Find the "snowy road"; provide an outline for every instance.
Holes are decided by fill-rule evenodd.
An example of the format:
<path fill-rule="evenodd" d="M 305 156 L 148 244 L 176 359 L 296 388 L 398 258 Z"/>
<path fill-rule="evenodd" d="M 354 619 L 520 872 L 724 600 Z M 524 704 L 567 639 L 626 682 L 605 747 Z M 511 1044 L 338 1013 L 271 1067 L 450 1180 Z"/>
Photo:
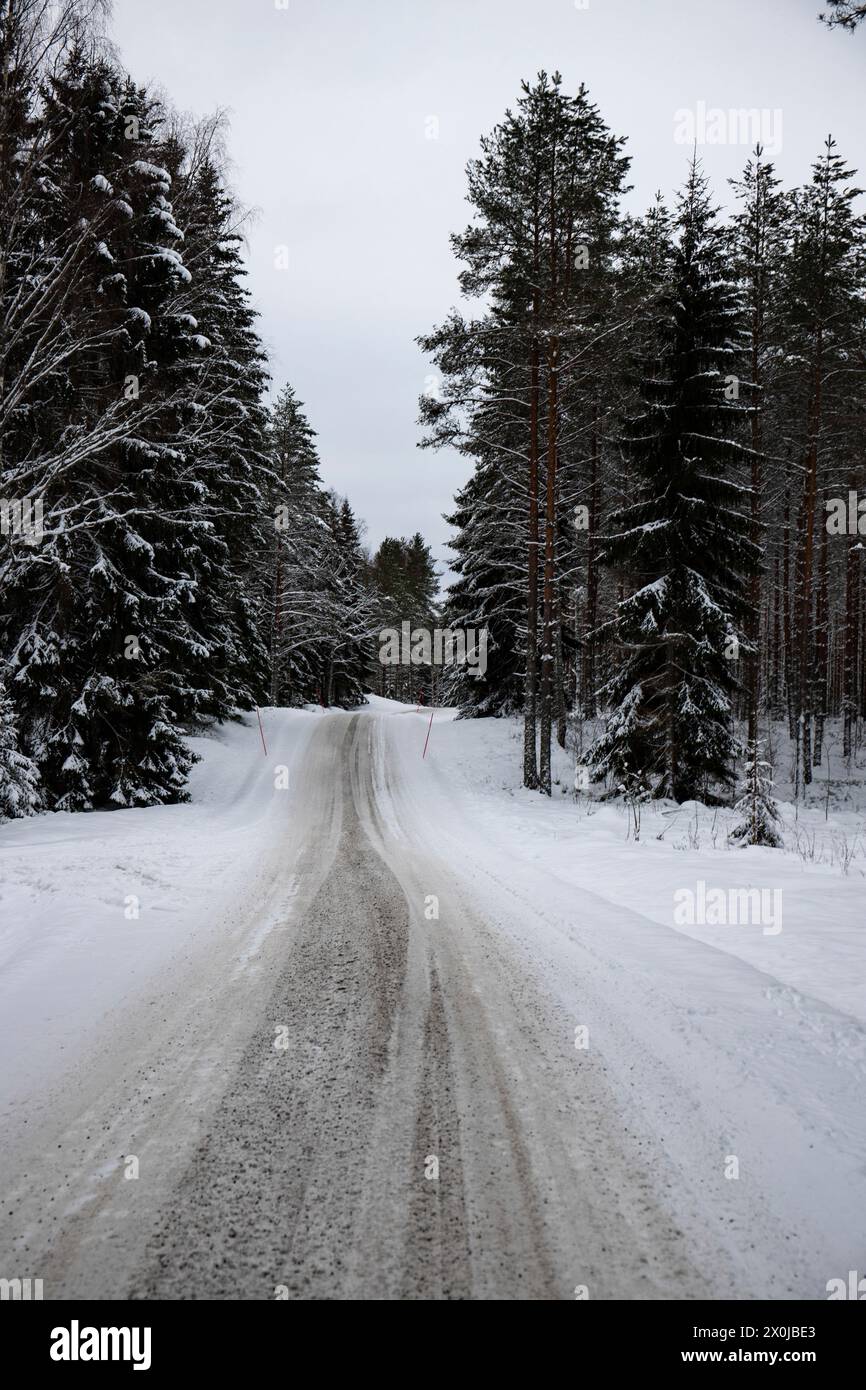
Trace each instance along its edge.
<path fill-rule="evenodd" d="M 426 717 L 374 711 L 321 717 L 297 757 L 275 835 L 264 836 L 244 896 L 218 934 L 188 940 L 156 988 L 103 1019 L 84 1058 L 59 1069 L 54 1089 L 8 1112 L 3 1157 L 4 1224 L 0 1273 L 44 1278 L 46 1298 L 575 1298 L 823 1297 L 826 1280 L 863 1265 L 865 1199 L 862 1029 L 830 1008 L 795 1006 L 761 970 L 593 894 L 552 878 L 474 818 L 473 806 L 420 754 Z"/>

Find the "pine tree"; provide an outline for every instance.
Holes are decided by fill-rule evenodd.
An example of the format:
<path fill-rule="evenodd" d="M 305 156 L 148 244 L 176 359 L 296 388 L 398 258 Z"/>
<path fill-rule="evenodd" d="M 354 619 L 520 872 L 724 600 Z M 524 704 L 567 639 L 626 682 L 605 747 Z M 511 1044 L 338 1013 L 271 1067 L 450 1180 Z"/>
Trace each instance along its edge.
<path fill-rule="evenodd" d="M 449 544 L 455 555 L 451 565 L 456 577 L 448 589 L 443 618 L 451 630 L 487 630 L 487 668 L 484 674 L 473 674 L 460 665 L 446 673 L 445 691 L 448 703 L 457 705 L 463 717 L 495 716 L 521 711 L 523 697 L 520 630 L 524 612 L 525 558 L 522 544 L 524 503 L 514 471 L 485 458 L 457 496 L 455 510 L 446 519 L 455 529 L 455 537 Z"/>
<path fill-rule="evenodd" d="M 70 808 L 151 803 L 180 798 L 191 760 L 179 731 L 183 724 L 230 717 L 263 697 L 268 668 L 255 557 L 266 529 L 270 467 L 264 359 L 243 279 L 236 210 L 220 179 L 206 129 L 192 131 L 188 147 L 155 101 L 114 66 L 79 49 L 49 78 L 40 124 L 52 133 L 41 156 L 42 263 L 36 265 L 68 300 L 62 315 L 49 295 L 45 311 L 24 327 L 47 359 L 33 377 L 13 382 L 13 428 L 6 433 L 10 491 L 35 490 L 44 498 L 47 536 L 38 553 L 16 546 L 4 574 L 9 610 L 0 638 L 14 666 L 23 737 L 41 767 L 50 804 Z M 56 250 L 68 241 L 75 252 L 55 269 Z M 181 229 L 170 196 L 174 187 L 188 227 Z"/>
<path fill-rule="evenodd" d="M 10 600 L 2 641 L 15 670 L 15 688 L 25 745 L 39 763 L 50 804 L 61 809 L 151 804 L 180 798 L 191 761 L 176 724 L 199 699 L 188 679 L 199 638 L 191 621 L 200 557 L 214 546 L 211 524 L 197 510 L 201 489 L 185 470 L 186 361 L 199 349 L 188 326 L 169 311 L 171 296 L 191 279 L 178 248 L 183 241 L 168 200 L 170 177 L 159 163 L 155 131 L 160 112 L 151 99 L 109 64 L 75 52 L 50 82 L 43 120 L 63 133 L 45 155 L 45 221 L 50 246 L 62 240 L 67 227 L 80 253 L 69 289 L 62 350 L 53 369 L 20 392 L 19 419 L 36 423 L 36 449 L 14 432 L 7 464 L 19 489 L 35 479 L 45 507 L 47 539 L 29 554 L 20 546 L 10 558 L 4 584 Z"/>
<path fill-rule="evenodd" d="M 42 79 L 86 38 L 86 6 L 73 2 L 51 8 L 38 0 L 0 0 L 0 207 L 0 397 L 0 481 L 6 454 L 14 461 L 23 440 L 30 444 L 28 457 L 32 455 L 34 441 L 39 439 L 39 419 L 27 408 L 37 382 L 43 391 L 70 351 L 65 309 L 76 268 L 89 236 L 89 229 L 70 225 L 62 238 L 51 239 L 45 214 L 46 200 L 53 194 L 46 161 L 69 134 L 64 120 L 45 121 L 39 100 Z M 28 478 L 27 496 L 34 495 L 33 478 Z"/>
<path fill-rule="evenodd" d="M 400 631 L 406 623 L 410 632 L 415 629 L 431 630 L 439 625 L 437 597 L 438 577 L 432 553 L 420 534 L 416 533 L 411 539 L 385 537 L 369 564 L 369 574 L 374 593 L 375 628 L 380 633 L 386 629 Z M 438 698 L 436 667 L 429 663 L 382 665 L 377 661 L 380 694 L 409 702 L 422 697 L 430 703 Z M 375 683 L 376 670 L 371 672 L 371 683 Z"/>
<path fill-rule="evenodd" d="M 314 654 L 320 634 L 319 615 L 313 595 L 321 570 L 321 553 L 325 538 L 318 456 L 314 433 L 290 385 L 281 390 L 272 412 L 271 437 L 274 479 L 269 509 L 273 519 L 273 537 L 265 557 L 269 586 L 271 704 L 300 703 L 322 699 L 321 676 Z"/>
<path fill-rule="evenodd" d="M 827 0 L 832 8 L 828 11 L 819 13 L 819 19 L 826 24 L 829 28 L 840 27 L 852 32 L 858 25 L 866 20 L 866 4 L 861 0 Z"/>
<path fill-rule="evenodd" d="M 763 161 L 761 145 L 757 146 L 740 179 L 730 181 L 741 203 L 732 227 L 733 267 L 742 291 L 748 375 L 755 395 L 750 405 L 751 474 L 750 483 L 751 540 L 759 547 L 767 534 L 765 526 L 766 498 L 764 468 L 765 434 L 774 424 L 775 389 L 782 344 L 781 323 L 781 285 L 787 244 L 789 201 L 781 189 L 772 164 Z M 756 742 L 761 688 L 761 655 L 762 569 L 755 568 L 750 583 L 747 635 L 751 650 L 746 659 L 746 696 L 747 744 L 751 747 Z M 773 501 L 778 516 L 778 498 Z"/>
<path fill-rule="evenodd" d="M 324 494 L 305 421 L 293 423 L 294 456 L 282 471 L 263 397 L 268 378 L 239 252 L 242 218 L 220 174 L 220 118 L 194 126 L 177 119 L 90 40 L 73 1 L 57 16 L 38 1 L 0 2 L 0 139 L 4 216 L 0 242 L 0 496 L 44 506 L 44 534 L 37 545 L 18 533 L 0 537 L 0 658 L 9 666 L 21 751 L 38 765 L 46 807 L 74 810 L 183 800 L 191 758 L 182 731 L 205 720 L 230 718 L 263 698 L 269 678 L 298 687 L 292 696 L 357 703 L 367 664 L 364 565 L 353 517 Z M 292 552 L 291 631 L 281 630 L 273 596 L 284 548 Z M 276 506 L 288 501 L 288 529 L 274 548 Z M 276 497 L 291 472 L 293 496 Z"/>
<path fill-rule="evenodd" d="M 331 702 L 343 708 L 351 708 L 363 703 L 374 658 L 374 599 L 369 587 L 366 558 L 361 543 L 361 528 L 347 499 L 329 493 L 334 515 L 333 530 L 337 561 L 333 574 L 333 581 L 337 590 L 340 631 L 333 646 Z"/>
<path fill-rule="evenodd" d="M 196 132 L 191 143 L 200 156 L 193 163 L 182 146 L 167 162 L 180 161 L 175 179 L 184 220 L 184 262 L 191 272 L 191 281 L 179 287 L 169 307 L 173 316 L 193 333 L 193 349 L 186 364 L 191 412 L 185 440 L 188 468 L 199 491 L 197 514 L 210 522 L 213 545 L 198 551 L 201 561 L 190 620 L 199 640 L 189 654 L 196 673 L 190 684 L 197 692 L 196 705 L 181 712 L 183 718 L 228 717 L 236 708 L 249 709 L 265 698 L 269 662 L 266 641 L 260 626 L 260 599 L 253 556 L 268 527 L 267 502 L 270 483 L 269 421 L 263 398 L 268 382 L 264 353 L 257 335 L 240 252 L 242 215 L 225 189 L 209 150 L 199 150 L 204 137 Z"/>
<path fill-rule="evenodd" d="M 575 591 L 573 639 L 580 653 L 580 670 L 575 689 L 579 747 L 583 749 L 583 719 L 597 717 L 599 688 L 609 676 L 609 655 L 599 637 L 602 620 L 616 600 L 615 587 L 601 560 L 601 546 L 609 515 L 631 500 L 637 479 L 616 443 L 627 419 L 639 410 L 641 369 L 654 353 L 664 318 L 663 295 L 670 283 L 673 254 L 671 215 L 659 193 L 643 217 L 625 219 L 619 233 L 615 270 L 609 292 L 614 302 L 608 312 L 612 323 L 627 325 L 627 331 L 602 336 L 591 360 L 591 410 L 588 449 L 581 451 L 570 495 L 576 507 L 570 557 L 563 560 L 563 575 L 571 573 Z"/>
<path fill-rule="evenodd" d="M 598 509 L 602 418 L 616 360 L 616 340 L 610 331 L 617 317 L 617 278 L 613 256 L 619 221 L 618 206 L 629 162 L 621 153 L 623 141 L 611 135 L 583 86 L 567 109 L 561 149 L 557 149 L 555 128 L 551 142 L 546 323 L 546 418 L 543 619 L 541 649 L 539 790 L 551 793 L 551 735 L 557 697 L 561 697 L 562 625 L 559 569 L 563 538 L 572 536 L 559 525 L 558 518 L 574 455 L 588 457 L 590 501 Z"/>
<path fill-rule="evenodd" d="M 33 761 L 19 751 L 17 726 L 13 704 L 8 694 L 5 681 L 0 678 L 0 821 L 33 814 L 40 809 L 41 802 L 38 771 Z"/>
<path fill-rule="evenodd" d="M 314 432 L 291 386 L 284 386 L 273 408 L 271 424 L 271 455 L 273 459 L 269 508 L 273 520 L 263 557 L 271 651 L 271 699 L 273 704 L 314 702 L 351 707 L 363 701 L 363 687 L 371 659 L 372 607 L 365 584 L 365 567 L 358 526 L 347 502 L 324 490 Z"/>
<path fill-rule="evenodd" d="M 582 459 L 589 453 L 598 464 L 606 364 L 612 359 L 612 314 L 617 311 L 614 267 L 618 204 L 628 165 L 620 140 L 609 132 L 583 86 L 573 98 L 563 93 L 561 75 L 541 72 L 534 84 L 524 83 L 518 104 L 482 143 L 482 155 L 468 166 L 469 199 L 477 220 L 451 242 L 464 267 L 459 278 L 464 295 L 487 298 L 486 314 L 469 323 L 456 314 L 420 344 L 432 354 L 444 378 L 440 397 L 422 399 L 422 420 L 430 427 L 427 444 L 454 444 L 477 458 L 479 469 L 491 464 L 509 476 L 509 484 L 501 491 L 505 547 L 522 550 L 522 617 L 518 658 L 523 674 L 524 784 L 550 794 L 552 728 L 564 739 L 565 608 L 562 583 L 572 579 L 573 537 L 562 521 L 573 509 Z M 522 535 L 513 536 L 512 502 L 519 495 L 523 500 Z M 481 574 L 479 593 L 494 593 Z M 518 570 L 510 554 L 505 562 L 511 576 Z M 485 560 L 473 554 L 471 564 L 482 569 Z"/>
<path fill-rule="evenodd" d="M 714 785 L 730 785 L 735 751 L 730 700 L 737 686 L 733 659 L 746 641 L 738 626 L 748 614 L 748 578 L 759 558 L 735 473 L 749 453 L 735 437 L 746 415 L 745 401 L 728 398 L 728 380 L 741 350 L 738 300 L 727 271 L 725 239 L 708 196 L 706 180 L 694 162 L 679 204 L 677 248 L 666 303 L 666 321 L 656 360 L 648 362 L 642 389 L 643 409 L 628 425 L 621 445 L 639 480 L 636 500 L 613 516 L 603 543 L 603 560 L 621 570 L 631 591 L 622 601 L 606 635 L 617 641 L 622 663 L 603 693 L 614 712 L 588 758 L 596 777 L 612 776 L 618 784 L 635 771 L 647 778 L 654 796 L 682 800 L 712 796 Z"/>
<path fill-rule="evenodd" d="M 770 766 L 761 756 L 761 745 L 757 740 L 749 744 L 745 766 L 743 792 L 735 807 L 735 825 L 729 836 L 731 842 L 742 847 L 756 845 L 777 848 L 782 846 L 783 841 L 779 828 L 780 817 L 778 807 L 772 796 L 772 772 Z"/>
<path fill-rule="evenodd" d="M 855 174 L 836 153 L 835 140 L 828 136 L 822 156 L 813 165 L 811 182 L 792 199 L 792 241 L 786 260 L 782 287 L 785 369 L 781 384 L 783 425 L 802 481 L 799 501 L 792 623 L 792 725 L 797 739 L 797 782 L 805 788 L 811 782 L 813 759 L 820 761 L 821 739 L 828 698 L 827 684 L 829 644 L 829 543 L 823 501 L 843 491 L 862 436 L 861 405 L 863 376 L 864 310 L 860 288 L 866 274 L 866 218 L 853 210 L 860 191 L 850 183 Z"/>

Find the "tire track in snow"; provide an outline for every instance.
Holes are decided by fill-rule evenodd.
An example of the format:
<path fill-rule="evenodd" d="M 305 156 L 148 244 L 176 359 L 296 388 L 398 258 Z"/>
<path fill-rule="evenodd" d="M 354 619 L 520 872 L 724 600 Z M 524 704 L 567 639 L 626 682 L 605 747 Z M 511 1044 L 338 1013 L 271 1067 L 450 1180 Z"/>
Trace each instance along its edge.
<path fill-rule="evenodd" d="M 173 978 L 165 999 L 166 1024 L 152 1043 L 119 1059 L 117 1081 L 100 1108 L 58 1131 L 66 1147 L 62 1169 L 47 1157 L 38 1178 L 48 1192 L 64 1170 L 69 1193 L 91 1191 L 97 1156 L 136 1142 L 147 1181 L 125 1185 L 113 1170 L 97 1182 L 98 1199 L 60 1213 L 51 1231 L 49 1297 L 272 1299 L 280 1287 L 293 1299 L 570 1299 L 576 1284 L 587 1283 L 593 1297 L 701 1296 L 708 1287 L 685 1256 L 678 1231 L 655 1199 L 656 1184 L 627 1135 L 595 1058 L 576 1056 L 548 1001 L 508 950 L 489 915 L 483 883 L 457 875 L 400 816 L 404 783 L 384 754 L 381 717 L 334 715 L 322 720 L 295 780 L 304 798 L 287 820 L 287 846 L 274 897 L 257 895 L 244 928 L 237 925 L 201 979 Z M 264 935 L 258 917 L 283 903 L 284 920 Z M 104 1129 L 97 1147 L 66 1143 L 72 1133 Z M 427 922 L 423 904 L 430 892 L 440 896 L 440 919 Z M 42 1220 L 38 1185 L 29 1178 L 29 1214 Z M 143 1102 L 130 1097 L 136 1072 L 149 1078 Z M 239 944 L 256 953 L 238 975 Z M 429 1156 L 439 1159 L 439 1179 L 424 1176 Z M 286 1049 L 275 1048 L 275 1029 L 285 1029 Z"/>
<path fill-rule="evenodd" d="M 406 991 L 410 911 L 399 885 L 372 845 L 356 814 L 352 786 L 369 751 L 355 719 L 339 728 L 341 765 L 335 793 L 341 800 L 342 831 L 330 873 L 297 928 L 270 1003 L 270 1020 L 287 1029 L 287 1049 L 277 1050 L 270 1026 L 252 1041 L 173 1199 L 151 1247 L 149 1269 L 136 1291 L 142 1297 L 271 1297 L 280 1285 L 293 1297 L 325 1298 L 395 1296 L 397 1279 L 405 1281 L 407 1239 L 412 1242 L 409 1296 L 435 1296 L 445 1268 L 449 1290 L 469 1291 L 452 1239 L 443 1250 L 442 1221 L 422 1221 L 417 1197 L 427 1186 L 417 1150 L 415 1108 L 434 1093 L 446 1102 L 437 1117 L 444 1132 L 455 1134 L 455 1116 L 448 1111 L 449 1086 L 430 1086 L 430 1069 L 447 1073 L 448 1059 L 433 1061 L 445 1041 L 434 1023 L 437 1045 L 425 1047 L 421 1017 L 401 1009 Z M 460 1209 L 459 1187 L 443 1224 L 453 1233 L 450 1211 Z M 378 1248 L 372 1263 L 367 1256 L 370 1238 Z"/>

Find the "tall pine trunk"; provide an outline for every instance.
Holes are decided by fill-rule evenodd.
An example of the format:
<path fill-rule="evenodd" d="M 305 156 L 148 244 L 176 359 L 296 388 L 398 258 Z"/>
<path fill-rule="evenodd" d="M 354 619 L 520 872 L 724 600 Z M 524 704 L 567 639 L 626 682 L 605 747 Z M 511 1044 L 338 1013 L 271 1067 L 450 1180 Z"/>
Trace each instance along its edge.
<path fill-rule="evenodd" d="M 532 320 L 530 351 L 529 488 L 528 509 L 528 552 L 526 656 L 524 686 L 524 736 L 523 781 L 527 788 L 536 789 L 538 785 L 537 741 L 536 736 L 538 691 L 538 589 L 539 505 L 538 442 L 540 380 L 539 319 L 540 315 L 539 180 L 537 172 L 534 199 Z"/>
<path fill-rule="evenodd" d="M 798 625 L 798 695 L 797 700 L 798 752 L 801 778 L 804 789 L 811 783 L 813 676 L 812 663 L 814 558 L 819 447 L 818 440 L 821 417 L 822 374 L 821 369 L 822 330 L 818 327 L 810 415 L 810 436 L 805 469 L 804 487 L 800 518 L 803 535 L 803 545 L 799 574 L 799 588 L 797 609 Z"/>
<path fill-rule="evenodd" d="M 529 493 L 526 662 L 524 692 L 524 786 L 534 790 L 538 785 L 537 741 L 536 736 L 538 685 L 537 657 L 538 653 L 538 566 L 539 522 L 538 435 L 539 398 L 539 351 L 537 333 L 533 332 L 531 348 L 530 387 Z"/>
<path fill-rule="evenodd" d="M 859 563 L 863 548 L 857 537 L 849 539 L 846 558 L 845 589 L 845 622 L 843 688 L 843 756 L 849 764 L 854 752 L 857 711 L 857 684 L 859 621 L 858 603 L 859 595 Z M 856 492 L 857 484 L 856 473 L 849 478 L 849 489 Z"/>
<path fill-rule="evenodd" d="M 543 591 L 543 626 L 542 633 L 539 788 L 546 796 L 551 794 L 552 687 L 553 683 L 554 651 L 553 635 L 554 621 L 555 540 L 556 528 L 557 416 L 558 337 L 552 333 L 549 340 L 547 364 L 547 434 L 546 469 L 545 548 Z"/>

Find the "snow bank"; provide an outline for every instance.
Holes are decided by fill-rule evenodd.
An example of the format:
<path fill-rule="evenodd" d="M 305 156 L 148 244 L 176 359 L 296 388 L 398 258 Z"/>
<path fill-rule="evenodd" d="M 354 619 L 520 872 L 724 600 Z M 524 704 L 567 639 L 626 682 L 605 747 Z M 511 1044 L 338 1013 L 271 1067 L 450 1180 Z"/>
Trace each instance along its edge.
<path fill-rule="evenodd" d="M 846 876 L 836 864 L 815 862 L 794 851 L 793 842 L 844 834 L 852 841 L 862 828 L 862 815 L 839 811 L 828 824 L 819 808 L 805 810 L 781 805 L 789 850 L 727 847 L 730 813 L 693 804 L 680 808 L 643 806 L 639 843 L 631 837 L 628 807 L 573 796 L 574 769 L 571 758 L 555 747 L 553 796 L 550 801 L 521 787 L 522 725 L 507 719 L 455 720 L 453 710 L 435 710 L 426 760 L 421 758 L 429 713 L 412 715 L 412 708 L 377 699 L 374 708 L 400 716 L 399 744 L 404 764 L 412 776 L 419 808 L 437 827 L 460 825 L 464 850 L 474 822 L 478 862 L 483 862 L 494 845 L 519 878 L 521 862 L 543 872 L 559 885 L 591 893 L 671 929 L 698 939 L 761 970 L 796 1003 L 805 994 L 866 1024 L 866 915 L 863 905 L 866 858 L 854 859 Z M 677 920 L 676 894 L 702 885 L 729 893 L 760 888 L 781 893 L 781 931 L 766 935 L 761 924 L 688 924 Z"/>
<path fill-rule="evenodd" d="M 266 758 L 255 715 L 189 742 L 202 759 L 190 776 L 190 804 L 89 813 L 52 813 L 0 825 L 0 1014 L 4 1018 L 5 1062 L 0 1089 L 0 1106 L 41 1089 L 41 1078 L 57 1072 L 88 1046 L 111 1012 L 122 1016 L 126 1003 L 150 990 L 158 997 L 158 981 L 180 952 L 203 948 L 218 929 L 221 909 L 240 893 L 253 862 L 285 830 L 286 797 L 275 785 L 275 767 L 293 768 L 318 720 L 313 712 L 293 710 L 263 710 L 262 719 L 269 752 Z"/>

